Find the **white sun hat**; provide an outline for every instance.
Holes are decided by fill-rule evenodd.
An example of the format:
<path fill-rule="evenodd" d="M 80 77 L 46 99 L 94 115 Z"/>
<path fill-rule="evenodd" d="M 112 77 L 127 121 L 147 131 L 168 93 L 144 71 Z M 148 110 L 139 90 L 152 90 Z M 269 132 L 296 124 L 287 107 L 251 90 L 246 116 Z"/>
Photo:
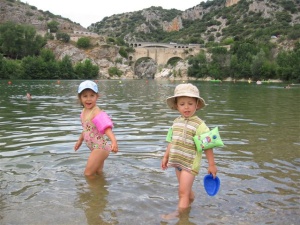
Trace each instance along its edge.
<path fill-rule="evenodd" d="M 185 96 L 186 97 L 193 97 L 199 100 L 197 110 L 199 110 L 204 107 L 205 107 L 206 104 L 204 99 L 200 97 L 200 93 L 197 87 L 189 83 L 185 84 L 180 84 L 177 86 L 176 87 L 174 91 L 174 96 L 168 97 L 167 100 L 167 105 L 172 109 L 177 110 L 176 103 L 176 98 Z"/>

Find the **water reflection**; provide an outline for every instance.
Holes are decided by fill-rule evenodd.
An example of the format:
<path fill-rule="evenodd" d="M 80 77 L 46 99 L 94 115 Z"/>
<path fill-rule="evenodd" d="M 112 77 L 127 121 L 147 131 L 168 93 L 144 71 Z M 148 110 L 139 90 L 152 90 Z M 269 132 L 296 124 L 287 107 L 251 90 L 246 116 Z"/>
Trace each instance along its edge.
<path fill-rule="evenodd" d="M 75 207 L 81 208 L 85 213 L 87 224 L 91 225 L 96 224 L 104 224 L 102 225 L 115 223 L 118 221 L 113 221 L 107 222 L 104 220 L 111 220 L 112 217 L 110 212 L 105 210 L 107 203 L 108 190 L 107 189 L 108 185 L 104 174 L 97 176 L 93 179 L 86 179 L 86 183 L 82 183 L 78 184 L 78 201 L 75 205 Z"/>
<path fill-rule="evenodd" d="M 168 109 L 165 102 L 166 97 L 171 96 L 178 82 L 160 81 L 102 81 L 98 82 L 101 97 L 99 106 L 109 113 L 115 123 L 114 131 L 118 139 L 120 152 L 109 156 L 106 162 L 103 176 L 92 182 L 85 180 L 83 173 L 89 150 L 83 147 L 79 152 L 74 152 L 73 147 L 81 130 L 79 116 L 81 109 L 76 99 L 76 90 L 80 81 L 13 81 L 10 86 L 4 81 L 0 82 L 0 224 L 47 224 L 125 224 L 286 224 L 299 224 L 300 158 L 300 119 L 299 108 L 300 86 L 295 85 L 288 89 L 284 88 L 284 84 L 265 84 L 259 85 L 244 83 L 231 83 L 214 84 L 207 82 L 193 82 L 200 90 L 201 95 L 209 105 L 199 112 L 199 117 L 205 120 L 209 127 L 219 126 L 220 133 L 226 147 L 214 150 L 222 187 L 216 197 L 210 197 L 205 194 L 202 179 L 206 173 L 206 161 L 194 183 L 196 198 L 189 212 L 174 221 L 163 221 L 159 215 L 175 211 L 177 204 L 177 182 L 173 170 L 161 171 L 160 161 L 166 147 L 165 138 L 169 124 L 178 114 Z M 26 92 L 32 93 L 32 98 L 29 102 L 25 96 Z"/>

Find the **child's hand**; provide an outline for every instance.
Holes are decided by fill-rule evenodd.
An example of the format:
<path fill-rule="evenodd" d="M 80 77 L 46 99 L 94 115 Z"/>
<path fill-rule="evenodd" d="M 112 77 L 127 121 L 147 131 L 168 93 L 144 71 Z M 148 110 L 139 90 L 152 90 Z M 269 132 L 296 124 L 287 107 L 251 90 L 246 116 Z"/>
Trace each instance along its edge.
<path fill-rule="evenodd" d="M 118 151 L 118 146 L 117 142 L 112 142 L 111 147 L 112 152 L 117 153 Z"/>
<path fill-rule="evenodd" d="M 115 137 L 114 133 L 113 133 L 111 128 L 107 128 L 105 131 L 105 133 L 110 140 L 111 142 L 111 151 L 115 153 L 119 152 L 118 151 L 118 146 L 117 141 Z"/>
<path fill-rule="evenodd" d="M 77 151 L 79 149 L 82 144 L 83 140 L 83 135 L 81 132 L 81 136 L 80 134 L 78 141 L 75 143 L 74 150 Z"/>
<path fill-rule="evenodd" d="M 161 167 L 164 171 L 165 170 L 169 167 L 167 165 L 168 161 L 168 158 L 167 157 L 163 157 L 162 161 L 161 162 Z"/>
<path fill-rule="evenodd" d="M 78 140 L 75 145 L 74 148 L 75 151 L 77 151 L 80 147 L 82 143 L 83 142 Z"/>
<path fill-rule="evenodd" d="M 209 165 L 208 170 L 208 174 L 212 174 L 213 176 L 213 178 L 215 178 L 217 173 L 217 166 L 216 168 L 215 164 L 211 165 Z"/>

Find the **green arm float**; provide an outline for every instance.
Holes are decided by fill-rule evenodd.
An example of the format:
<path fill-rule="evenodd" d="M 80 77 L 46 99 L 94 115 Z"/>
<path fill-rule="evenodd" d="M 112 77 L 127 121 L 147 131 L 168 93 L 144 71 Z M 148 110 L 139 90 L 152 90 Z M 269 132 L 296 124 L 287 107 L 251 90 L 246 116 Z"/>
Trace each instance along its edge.
<path fill-rule="evenodd" d="M 171 126 L 168 131 L 168 133 L 166 139 L 167 142 L 171 142 L 172 141 L 172 137 L 173 131 Z"/>
<path fill-rule="evenodd" d="M 220 147 L 224 146 L 223 142 L 219 134 L 218 127 L 215 127 L 215 128 L 208 132 L 204 133 L 200 135 L 195 135 L 193 138 L 198 152 L 216 147 Z"/>

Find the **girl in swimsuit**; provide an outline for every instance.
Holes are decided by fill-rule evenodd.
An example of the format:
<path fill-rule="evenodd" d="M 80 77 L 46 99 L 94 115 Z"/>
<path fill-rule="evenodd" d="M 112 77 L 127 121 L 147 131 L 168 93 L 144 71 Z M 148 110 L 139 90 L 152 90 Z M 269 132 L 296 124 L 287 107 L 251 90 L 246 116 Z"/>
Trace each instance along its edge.
<path fill-rule="evenodd" d="M 99 97 L 97 83 L 88 80 L 81 83 L 78 88 L 78 97 L 83 109 L 80 116 L 83 129 L 83 131 L 80 136 L 74 147 L 74 150 L 77 151 L 80 147 L 84 140 L 86 144 L 91 151 L 90 155 L 88 159 L 84 173 L 87 177 L 93 176 L 102 172 L 105 160 L 109 155 L 111 151 L 117 154 L 118 150 L 118 146 L 117 141 L 114 134 L 112 130 L 113 124 L 111 120 L 107 114 L 102 110 L 98 107 L 96 103 Z M 105 135 L 110 139 L 111 145 L 108 144 Z"/>

